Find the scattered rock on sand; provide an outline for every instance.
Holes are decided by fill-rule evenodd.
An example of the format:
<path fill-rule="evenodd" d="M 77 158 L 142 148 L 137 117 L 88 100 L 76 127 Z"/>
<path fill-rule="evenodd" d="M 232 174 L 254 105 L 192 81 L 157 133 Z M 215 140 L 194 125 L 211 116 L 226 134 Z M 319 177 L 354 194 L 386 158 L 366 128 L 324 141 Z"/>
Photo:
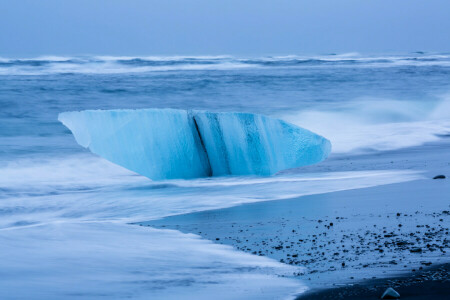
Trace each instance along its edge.
<path fill-rule="evenodd" d="M 436 176 L 432 178 L 434 179 L 444 179 L 447 177 L 444 175 L 436 175 Z"/>
<path fill-rule="evenodd" d="M 386 290 L 381 297 L 381 299 L 398 299 L 400 298 L 400 294 L 392 288 L 390 287 L 386 289 Z"/>

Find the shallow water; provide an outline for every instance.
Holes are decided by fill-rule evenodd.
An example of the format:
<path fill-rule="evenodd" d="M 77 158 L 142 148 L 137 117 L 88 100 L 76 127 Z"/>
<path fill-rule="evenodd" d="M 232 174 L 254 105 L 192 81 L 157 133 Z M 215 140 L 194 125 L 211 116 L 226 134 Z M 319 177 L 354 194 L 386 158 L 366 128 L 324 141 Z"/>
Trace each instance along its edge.
<path fill-rule="evenodd" d="M 343 157 L 365 152 L 376 155 L 388 150 L 420 145 L 439 140 L 450 132 L 450 81 L 450 56 L 446 54 L 421 54 L 370 56 L 348 54 L 307 57 L 298 56 L 254 58 L 217 57 L 44 57 L 33 59 L 2 58 L 0 62 L 0 220 L 0 253 L 6 253 L 11 260 L 2 260 L 0 278 L 8 278 L 9 289 L 0 289 L 5 296 L 20 298 L 28 295 L 18 293 L 18 282 L 26 282 L 38 298 L 103 295 L 108 284 L 119 282 L 131 274 L 140 274 L 106 294 L 110 298 L 155 296 L 161 298 L 178 293 L 191 293 L 192 297 L 207 297 L 208 293 L 226 290 L 240 282 L 247 283 L 249 293 L 234 295 L 241 298 L 251 295 L 269 298 L 305 289 L 303 283 L 278 277 L 286 267 L 265 258 L 255 258 L 226 247 L 222 248 L 191 235 L 155 230 L 146 232 L 126 223 L 160 218 L 165 216 L 232 206 L 244 203 L 292 198 L 303 195 L 373 186 L 422 178 L 421 172 L 372 170 L 341 172 L 302 173 L 302 168 L 272 177 L 227 177 L 214 179 L 180 180 L 153 182 L 95 156 L 77 145 L 69 131 L 57 121 L 58 113 L 71 110 L 164 107 L 221 111 L 245 111 L 278 117 L 312 130 L 331 139 L 334 155 Z M 55 279 L 38 280 L 39 276 L 74 267 L 74 272 L 61 275 L 58 291 L 49 282 Z M 90 268 L 75 268 L 77 261 L 92 262 L 99 260 L 98 252 L 81 249 L 101 249 L 101 260 Z M 180 271 L 175 267 L 184 264 L 183 256 L 188 247 L 195 263 Z M 156 272 L 165 278 L 178 278 L 174 282 L 157 286 L 143 282 L 155 282 Z M 217 261 L 216 279 L 210 282 L 210 270 L 202 270 Z M 85 286 L 83 279 L 102 277 L 102 284 Z M 113 250 L 115 241 L 123 241 L 129 246 Z M 259 288 L 272 280 L 274 284 L 263 293 Z M 120 266 L 108 269 L 109 265 L 118 261 Z M 78 285 L 68 283 L 76 278 Z M 201 260 L 204 251 L 210 253 Z M 127 294 L 131 288 L 137 293 Z M 161 259 L 165 268 L 159 268 Z"/>

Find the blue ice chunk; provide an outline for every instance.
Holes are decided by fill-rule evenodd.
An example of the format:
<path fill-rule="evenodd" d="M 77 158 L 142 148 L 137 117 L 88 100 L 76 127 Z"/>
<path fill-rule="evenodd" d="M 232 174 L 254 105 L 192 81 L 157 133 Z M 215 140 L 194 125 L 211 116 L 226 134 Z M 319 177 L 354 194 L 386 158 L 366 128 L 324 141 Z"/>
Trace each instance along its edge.
<path fill-rule="evenodd" d="M 142 110 L 124 110 L 67 112 L 59 114 L 59 120 L 72 131 L 78 143 L 114 163 L 153 179 L 193 178 L 211 176 L 234 175 L 269 175 L 285 169 L 313 164 L 324 160 L 331 151 L 331 145 L 328 140 L 307 130 L 283 121 L 260 115 L 245 113 L 217 113 L 202 111 L 190 111 L 167 109 L 144 109 Z"/>
<path fill-rule="evenodd" d="M 331 143 L 326 139 L 310 131 L 277 119 L 255 114 L 245 113 L 219 113 L 195 111 L 193 113 L 210 162 L 213 176 L 228 175 L 244 175 L 248 174 L 269 175 L 285 169 L 314 164 L 324 160 L 329 154 L 331 150 Z"/>
<path fill-rule="evenodd" d="M 209 176 L 211 173 L 206 155 L 201 144 L 191 116 L 184 110 L 162 109 L 143 109 L 141 110 L 93 110 L 61 113 L 58 119 L 71 130 L 77 142 L 82 146 L 110 161 L 152 179 L 195 178 Z"/>

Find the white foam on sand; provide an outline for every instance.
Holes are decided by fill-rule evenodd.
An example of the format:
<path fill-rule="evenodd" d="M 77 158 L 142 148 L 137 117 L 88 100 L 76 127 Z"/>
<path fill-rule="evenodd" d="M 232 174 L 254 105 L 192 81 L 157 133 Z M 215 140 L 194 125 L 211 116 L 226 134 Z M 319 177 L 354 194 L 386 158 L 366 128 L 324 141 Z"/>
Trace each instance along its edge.
<path fill-rule="evenodd" d="M 273 260 L 236 251 L 232 247 L 215 244 L 191 234 L 184 234 L 171 230 L 161 230 L 108 222 L 102 223 L 75 223 L 55 222 L 50 224 L 0 231 L 0 239 L 2 258 L 0 273 L 0 299 L 92 299 L 96 298 L 115 299 L 131 298 L 136 299 L 211 299 L 212 294 L 217 299 L 275 299 L 283 295 L 288 296 L 306 289 L 299 281 L 282 277 L 278 275 L 289 274 L 298 269 L 278 263 Z"/>
<path fill-rule="evenodd" d="M 37 160 L 30 159 L 14 161 L 0 167 L 0 188 L 3 193 L 0 209 L 4 212 L 0 221 L 0 228 L 12 227 L 24 223 L 37 224 L 45 222 L 67 220 L 119 220 L 123 222 L 135 222 L 161 218 L 172 215 L 211 209 L 223 208 L 253 202 L 285 199 L 307 195 L 367 187 L 413 180 L 421 178 L 420 172 L 405 170 L 309 173 L 303 174 L 294 170 L 289 174 L 266 177 L 228 177 L 204 178 L 193 180 L 171 180 L 154 182 L 100 158 L 88 155 L 74 155 L 55 159 Z"/>

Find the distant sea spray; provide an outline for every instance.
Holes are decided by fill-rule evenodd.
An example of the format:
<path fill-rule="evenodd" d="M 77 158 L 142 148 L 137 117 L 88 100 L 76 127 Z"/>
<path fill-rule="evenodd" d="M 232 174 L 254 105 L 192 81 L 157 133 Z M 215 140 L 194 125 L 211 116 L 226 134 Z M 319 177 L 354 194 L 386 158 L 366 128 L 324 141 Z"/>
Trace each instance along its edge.
<path fill-rule="evenodd" d="M 280 117 L 294 124 L 308 128 L 320 134 L 331 138 L 333 145 L 333 152 L 340 154 L 373 151 L 387 151 L 421 145 L 425 143 L 438 141 L 441 137 L 450 135 L 450 93 L 437 96 L 437 101 L 403 101 L 379 98 L 364 98 L 343 103 L 337 107 L 308 109 L 296 112 L 283 114 Z"/>

